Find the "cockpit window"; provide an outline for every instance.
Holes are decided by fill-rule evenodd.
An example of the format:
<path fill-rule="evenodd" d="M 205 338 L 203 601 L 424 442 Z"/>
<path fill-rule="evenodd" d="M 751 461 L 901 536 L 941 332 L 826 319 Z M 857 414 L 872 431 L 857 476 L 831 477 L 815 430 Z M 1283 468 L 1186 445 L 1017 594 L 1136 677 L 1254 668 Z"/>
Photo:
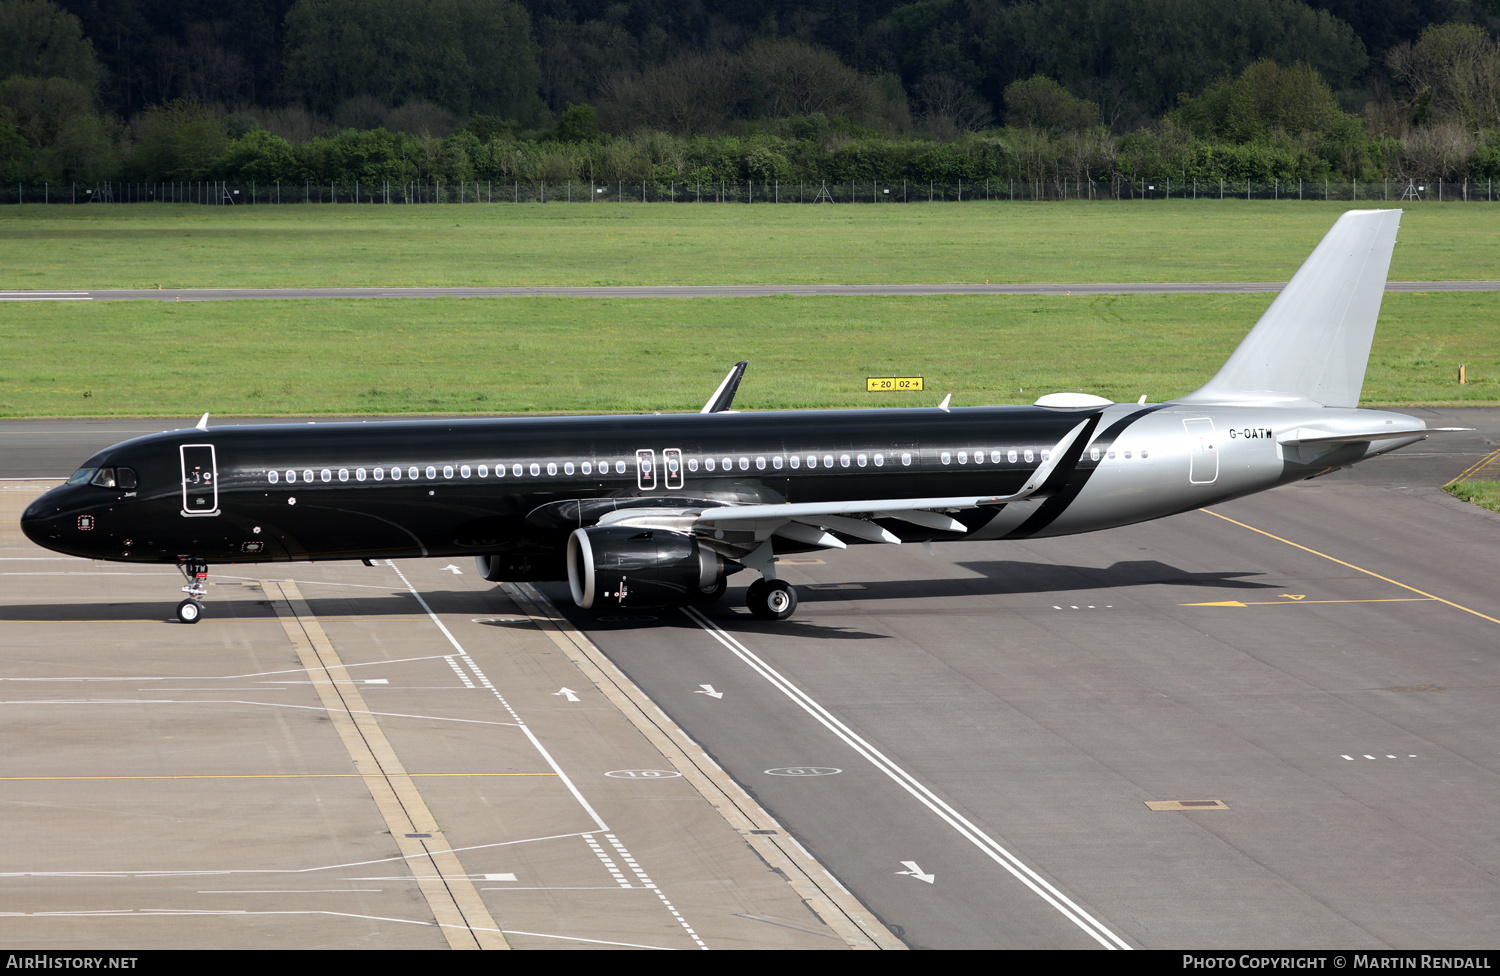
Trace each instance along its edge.
<path fill-rule="evenodd" d="M 126 467 L 105 467 L 97 469 L 84 469 L 75 474 L 69 483 L 79 483 L 85 480 L 96 486 L 133 490 L 137 488 L 137 477 L 133 469 Z M 87 479 L 83 477 L 89 470 L 94 472 L 92 478 Z"/>
<path fill-rule="evenodd" d="M 98 469 L 92 468 L 80 468 L 68 479 L 67 484 L 71 485 L 88 483 L 94 476 Z"/>

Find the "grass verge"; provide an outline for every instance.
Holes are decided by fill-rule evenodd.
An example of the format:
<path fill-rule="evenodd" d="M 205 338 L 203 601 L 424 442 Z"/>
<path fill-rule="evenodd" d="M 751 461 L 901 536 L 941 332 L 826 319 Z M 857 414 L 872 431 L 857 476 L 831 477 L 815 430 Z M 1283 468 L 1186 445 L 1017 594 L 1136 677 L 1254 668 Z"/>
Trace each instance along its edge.
<path fill-rule="evenodd" d="M 1464 481 L 1447 485 L 1443 488 L 1455 497 L 1468 501 L 1495 512 L 1500 512 L 1500 481 Z"/>
<path fill-rule="evenodd" d="M 375 286 L 530 286 L 655 284 L 1286 281 L 1350 203 L 1174 200 L 1168 201 L 807 206 L 723 204 L 513 204 L 418 206 L 351 205 L 210 207 L 170 204 L 55 206 L 0 207 L 0 289 Z M 1391 270 L 1393 280 L 1492 279 L 1500 246 L 1500 210 L 1494 204 L 1408 204 Z"/>
<path fill-rule="evenodd" d="M 732 362 L 748 358 L 752 364 L 736 404 L 746 409 L 930 405 L 952 391 L 955 405 L 1029 403 L 1042 393 L 1076 389 L 1120 401 L 1163 400 L 1194 390 L 1214 373 L 1271 300 L 1269 295 L 781 297 L 742 299 L 432 299 L 194 303 L 24 303 L 7 305 L 0 321 L 0 416 L 196 416 L 204 410 L 231 415 L 377 415 L 423 413 L 632 412 L 697 410 Z M 1500 293 L 1387 295 L 1364 389 L 1366 405 L 1500 403 L 1500 350 L 1494 340 Z M 867 394 L 863 378 L 871 375 L 922 375 L 926 393 Z M 1457 384 L 1457 364 L 1468 365 L 1468 384 Z"/>

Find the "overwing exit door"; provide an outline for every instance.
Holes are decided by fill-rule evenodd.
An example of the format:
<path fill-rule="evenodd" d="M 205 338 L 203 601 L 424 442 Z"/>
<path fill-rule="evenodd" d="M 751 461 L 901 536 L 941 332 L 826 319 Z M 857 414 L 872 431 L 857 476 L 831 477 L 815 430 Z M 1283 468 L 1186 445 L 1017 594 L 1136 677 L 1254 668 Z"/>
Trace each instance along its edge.
<path fill-rule="evenodd" d="M 213 445 L 182 445 L 180 449 L 182 481 L 182 515 L 187 516 L 215 516 L 219 514 L 217 502 L 217 478 L 215 449 Z"/>

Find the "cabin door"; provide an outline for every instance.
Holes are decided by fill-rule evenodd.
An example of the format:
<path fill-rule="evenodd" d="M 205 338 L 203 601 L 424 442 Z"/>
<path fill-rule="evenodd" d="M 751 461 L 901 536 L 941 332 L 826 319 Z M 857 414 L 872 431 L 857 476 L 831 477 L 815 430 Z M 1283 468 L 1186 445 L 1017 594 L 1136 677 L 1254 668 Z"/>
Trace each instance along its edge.
<path fill-rule="evenodd" d="M 1216 439 L 1212 420 L 1207 418 L 1195 418 L 1182 421 L 1188 436 L 1190 455 L 1189 482 L 1195 485 L 1211 485 L 1217 480 L 1219 464 L 1215 443 Z"/>
<path fill-rule="evenodd" d="M 643 491 L 655 490 L 657 482 L 657 477 L 655 452 L 648 449 L 636 450 L 638 486 Z"/>
<path fill-rule="evenodd" d="M 180 447 L 182 483 L 182 515 L 187 516 L 218 516 L 216 459 L 214 445 L 184 445 Z"/>
<path fill-rule="evenodd" d="M 681 449 L 663 449 L 664 476 L 665 488 L 669 490 L 679 490 L 684 487 L 685 479 L 684 465 Z"/>

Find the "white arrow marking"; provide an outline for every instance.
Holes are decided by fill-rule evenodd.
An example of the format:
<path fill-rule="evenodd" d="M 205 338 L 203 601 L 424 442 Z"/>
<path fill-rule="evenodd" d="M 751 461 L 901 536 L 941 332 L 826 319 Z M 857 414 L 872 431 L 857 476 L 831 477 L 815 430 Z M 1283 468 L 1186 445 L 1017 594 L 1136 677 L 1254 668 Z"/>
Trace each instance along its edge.
<path fill-rule="evenodd" d="M 450 571 L 456 575 L 462 575 L 462 571 L 455 565 L 451 564 L 442 568 L 442 571 Z"/>
<path fill-rule="evenodd" d="M 922 872 L 917 862 L 907 861 L 900 862 L 909 870 L 894 872 L 898 875 L 907 875 L 930 884 L 935 884 L 935 875 Z"/>
<path fill-rule="evenodd" d="M 721 699 L 724 693 L 715 691 L 711 684 L 702 684 L 699 686 L 701 690 L 694 692 L 695 693 L 708 695 L 717 699 Z"/>
<path fill-rule="evenodd" d="M 563 687 L 557 692 L 553 693 L 553 696 L 564 696 L 568 702 L 576 702 L 581 701 L 573 690 Z"/>

